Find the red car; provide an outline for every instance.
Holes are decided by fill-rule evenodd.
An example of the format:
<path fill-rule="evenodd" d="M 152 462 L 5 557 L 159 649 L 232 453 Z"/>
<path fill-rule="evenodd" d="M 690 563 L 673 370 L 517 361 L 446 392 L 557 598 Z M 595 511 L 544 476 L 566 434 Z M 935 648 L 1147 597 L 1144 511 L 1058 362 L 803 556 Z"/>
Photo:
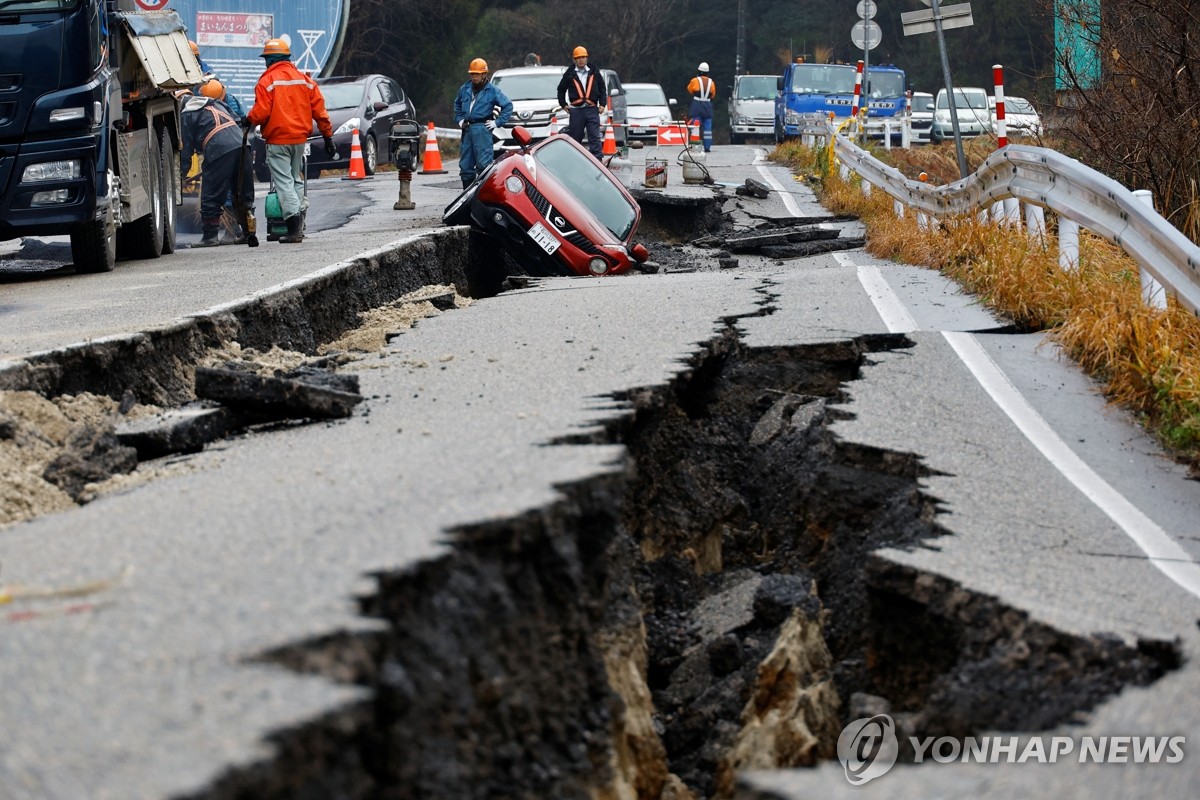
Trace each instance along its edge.
<path fill-rule="evenodd" d="M 640 206 L 616 178 L 573 139 L 559 134 L 531 146 L 529 131 L 517 126 L 512 136 L 519 149 L 506 152 L 446 208 L 442 220 L 451 226 L 470 223 L 500 242 L 532 275 L 593 276 L 619 274 L 648 259 L 647 248 L 632 241 L 641 217 Z"/>

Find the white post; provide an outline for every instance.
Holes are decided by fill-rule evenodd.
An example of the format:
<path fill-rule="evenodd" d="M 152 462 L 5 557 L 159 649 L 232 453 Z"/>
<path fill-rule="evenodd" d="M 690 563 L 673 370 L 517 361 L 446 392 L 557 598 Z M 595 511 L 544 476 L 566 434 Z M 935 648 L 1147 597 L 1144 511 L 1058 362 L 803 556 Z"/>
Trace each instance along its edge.
<path fill-rule="evenodd" d="M 891 120 L 886 118 L 882 122 L 883 128 L 884 144 L 885 150 L 891 151 Z"/>
<path fill-rule="evenodd" d="M 990 216 L 992 221 L 998 224 L 1002 224 L 1005 219 L 1005 211 L 1003 201 L 994 201 L 989 208 Z"/>
<path fill-rule="evenodd" d="M 1166 292 L 1163 286 L 1143 268 L 1139 268 L 1143 299 L 1146 304 L 1152 307 L 1163 309 L 1167 308 Z M 1153 210 L 1154 205 L 1152 192 L 1148 190 L 1134 190 L 1131 194 Z"/>
<path fill-rule="evenodd" d="M 917 225 L 919 230 L 927 230 L 929 227 L 929 217 L 923 212 L 917 212 Z"/>
<path fill-rule="evenodd" d="M 1072 270 L 1078 266 L 1080 253 L 1079 246 L 1079 228 L 1078 223 L 1061 216 L 1058 221 L 1059 255 L 1059 263 L 1061 268 L 1065 270 Z"/>
<path fill-rule="evenodd" d="M 1046 231 L 1044 213 L 1042 208 L 1028 202 L 1025 206 L 1025 223 L 1030 236 L 1043 239 Z"/>
<path fill-rule="evenodd" d="M 850 173 L 849 168 L 843 164 L 840 166 L 839 173 L 841 180 L 848 181 Z"/>
<path fill-rule="evenodd" d="M 894 213 L 897 218 L 903 218 L 905 215 L 905 208 L 903 203 L 899 200 L 894 200 Z"/>
<path fill-rule="evenodd" d="M 901 133 L 901 147 L 905 149 L 911 148 L 912 144 L 911 118 L 910 116 L 906 116 L 902 124 Z"/>
<path fill-rule="evenodd" d="M 1021 226 L 1021 218 L 1020 201 L 1016 198 L 1006 198 L 1003 202 L 1004 212 L 1008 225 L 1019 230 Z"/>
<path fill-rule="evenodd" d="M 867 179 L 863 178 L 861 180 L 861 189 L 864 197 L 869 197 L 871 193 L 871 185 Z"/>

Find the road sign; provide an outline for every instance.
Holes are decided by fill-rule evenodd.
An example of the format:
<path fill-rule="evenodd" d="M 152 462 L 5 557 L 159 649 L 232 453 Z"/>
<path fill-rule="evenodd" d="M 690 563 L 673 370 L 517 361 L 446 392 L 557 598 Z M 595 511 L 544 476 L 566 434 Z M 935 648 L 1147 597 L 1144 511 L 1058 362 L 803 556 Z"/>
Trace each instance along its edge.
<path fill-rule="evenodd" d="M 860 49 L 870 50 L 877 46 L 882 40 L 882 32 L 880 26 L 872 20 L 861 20 L 852 26 L 851 37 L 854 46 Z"/>
<path fill-rule="evenodd" d="M 657 128 L 657 144 L 666 146 L 675 145 L 686 145 L 687 141 L 687 135 L 682 129 L 683 123 L 675 123 L 677 124 L 662 125 Z"/>
<path fill-rule="evenodd" d="M 901 17 L 903 32 L 905 36 L 934 32 L 936 28 L 934 11 L 922 11 L 902 12 Z M 942 30 L 971 26 L 973 22 L 971 6 L 969 2 L 946 6 L 939 6 Z"/>
<path fill-rule="evenodd" d="M 859 0 L 856 9 L 858 16 L 862 19 L 873 19 L 877 12 L 877 6 L 874 0 Z"/>

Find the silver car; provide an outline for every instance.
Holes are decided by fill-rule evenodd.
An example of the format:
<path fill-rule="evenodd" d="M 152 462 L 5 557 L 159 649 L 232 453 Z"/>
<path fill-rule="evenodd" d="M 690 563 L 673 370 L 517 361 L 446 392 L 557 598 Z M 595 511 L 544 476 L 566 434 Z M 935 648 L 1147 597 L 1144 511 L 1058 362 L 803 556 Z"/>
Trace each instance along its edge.
<path fill-rule="evenodd" d="M 975 87 L 954 88 L 954 103 L 960 134 L 964 137 L 973 137 L 992 133 L 992 123 L 988 100 L 988 94 L 984 89 Z M 954 138 L 954 130 L 946 90 L 941 88 L 936 96 L 933 120 L 930 133 L 933 141 L 939 142 Z"/>

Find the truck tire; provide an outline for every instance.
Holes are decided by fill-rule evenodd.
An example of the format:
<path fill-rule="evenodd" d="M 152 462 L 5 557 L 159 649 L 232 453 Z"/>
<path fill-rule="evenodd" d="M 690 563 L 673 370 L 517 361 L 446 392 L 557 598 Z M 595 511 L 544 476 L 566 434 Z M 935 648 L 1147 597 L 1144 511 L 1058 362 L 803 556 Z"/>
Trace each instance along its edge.
<path fill-rule="evenodd" d="M 122 254 L 133 258 L 144 259 L 159 258 L 163 249 L 164 213 L 163 184 L 159 143 L 156 136 L 151 135 L 151 149 L 148 153 L 149 174 L 147 178 L 147 185 L 151 208 L 151 213 L 123 225 L 118 233 L 118 247 Z"/>
<path fill-rule="evenodd" d="M 179 172 L 178 154 L 168 130 L 164 126 L 159 133 L 160 178 L 162 186 L 163 208 L 163 231 L 162 254 L 171 254 L 176 251 L 177 233 L 177 211 L 176 200 Z"/>
<path fill-rule="evenodd" d="M 70 239 L 73 262 L 77 273 L 85 274 L 107 272 L 114 270 L 116 259 L 116 227 L 110 203 L 103 220 L 83 223 L 70 232 Z"/>

